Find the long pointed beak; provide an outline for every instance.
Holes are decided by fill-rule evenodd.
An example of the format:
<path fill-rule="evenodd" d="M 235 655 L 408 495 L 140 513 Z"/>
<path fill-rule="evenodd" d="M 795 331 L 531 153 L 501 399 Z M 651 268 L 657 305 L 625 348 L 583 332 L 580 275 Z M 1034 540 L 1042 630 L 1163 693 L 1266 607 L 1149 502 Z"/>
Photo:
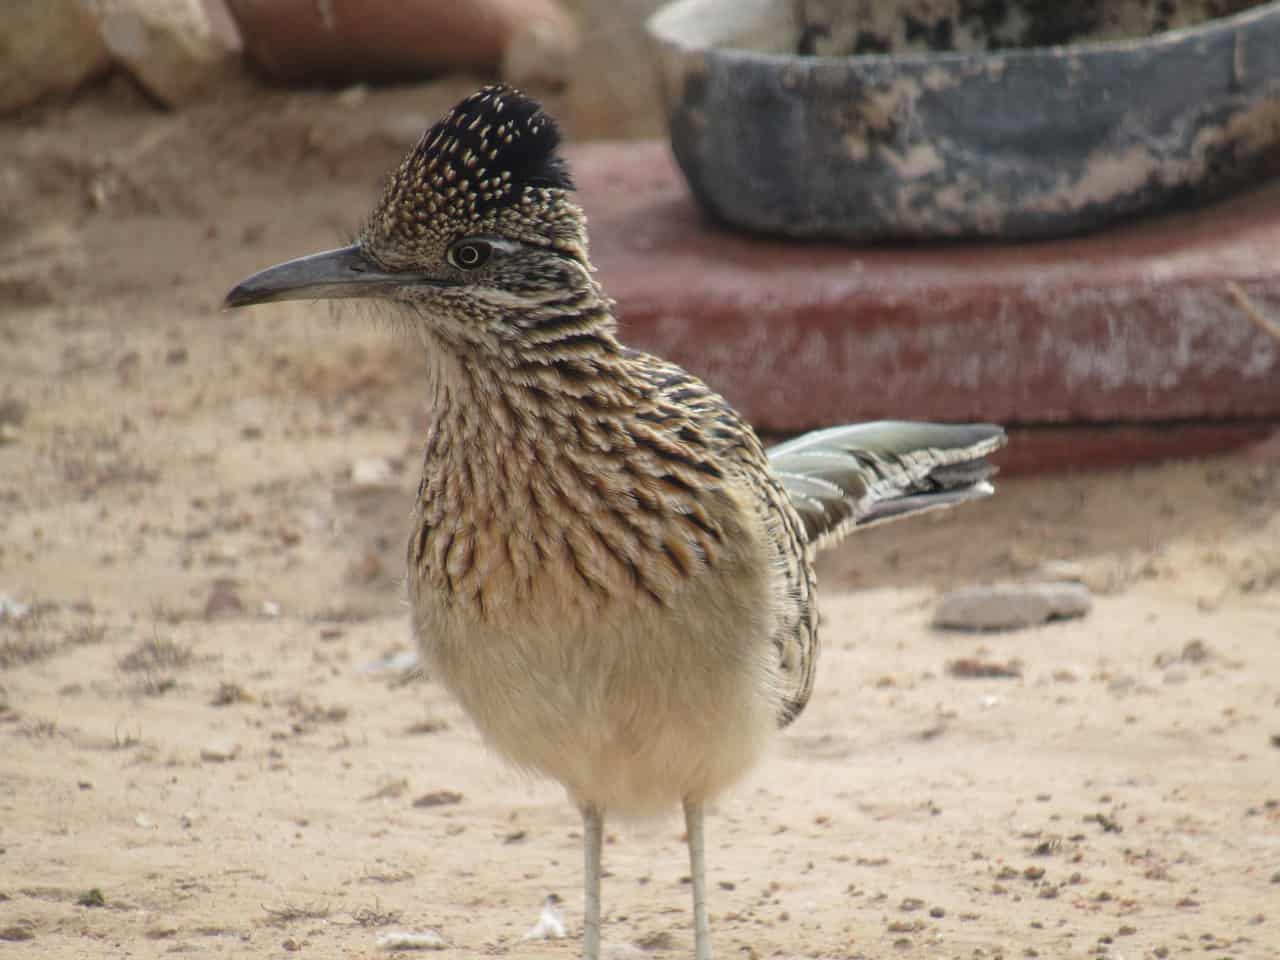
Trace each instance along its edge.
<path fill-rule="evenodd" d="M 269 302 L 291 300 L 353 298 L 385 296 L 393 289 L 412 283 L 429 283 L 428 279 L 409 273 L 389 273 L 372 262 L 358 244 L 348 246 L 290 260 L 256 273 L 233 288 L 226 296 L 225 305 L 231 308 Z"/>

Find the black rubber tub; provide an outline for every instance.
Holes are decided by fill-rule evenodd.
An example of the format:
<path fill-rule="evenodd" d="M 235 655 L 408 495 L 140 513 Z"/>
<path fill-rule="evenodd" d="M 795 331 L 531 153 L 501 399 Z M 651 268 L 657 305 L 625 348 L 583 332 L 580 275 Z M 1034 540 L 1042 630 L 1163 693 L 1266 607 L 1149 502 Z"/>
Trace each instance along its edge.
<path fill-rule="evenodd" d="M 658 49 L 674 154 L 700 204 L 727 224 L 771 234 L 856 241 L 953 238 L 1045 238 L 1081 232 L 1153 211 L 1202 203 L 1264 179 L 1280 168 L 1280 4 L 1229 0 L 733 0 L 681 0 L 661 9 L 648 23 Z"/>

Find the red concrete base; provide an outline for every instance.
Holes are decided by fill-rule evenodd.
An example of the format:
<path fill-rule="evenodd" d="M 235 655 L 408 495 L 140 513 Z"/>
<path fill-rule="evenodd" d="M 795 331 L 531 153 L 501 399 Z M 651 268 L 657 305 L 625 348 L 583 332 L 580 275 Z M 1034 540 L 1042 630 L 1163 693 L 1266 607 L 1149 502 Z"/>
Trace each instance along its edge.
<path fill-rule="evenodd" d="M 1259 462 L 1280 463 L 1280 420 L 1237 423 L 1185 423 L 1173 425 L 1146 425 L 1031 427 L 1011 427 L 1009 444 L 993 458 L 1004 476 L 1081 469 L 1095 470 L 1173 459 L 1214 456 L 1227 453 L 1246 452 Z"/>
<path fill-rule="evenodd" d="M 736 233 L 709 223 L 694 205 L 663 142 L 579 144 L 570 157 L 592 228 L 593 256 L 605 287 L 616 300 L 627 342 L 671 358 L 706 378 L 763 430 L 785 433 L 838 422 L 885 417 L 955 420 L 982 419 L 1017 425 L 1122 424 L 1127 432 L 1094 431 L 1116 455 L 1135 460 L 1204 452 L 1231 438 L 1257 438 L 1280 419 L 1280 338 L 1242 311 L 1225 288 L 1237 282 L 1266 316 L 1280 317 L 1280 184 L 1201 212 L 1170 216 L 1087 237 L 1037 244 L 854 249 L 835 245 L 782 242 Z M 1036 441 L 1040 454 L 1056 465 L 1093 462 L 1081 445 L 1082 434 L 1068 431 L 1054 455 L 1054 441 Z M 1227 424 L 1166 428 L 1157 423 L 1207 421 Z"/>

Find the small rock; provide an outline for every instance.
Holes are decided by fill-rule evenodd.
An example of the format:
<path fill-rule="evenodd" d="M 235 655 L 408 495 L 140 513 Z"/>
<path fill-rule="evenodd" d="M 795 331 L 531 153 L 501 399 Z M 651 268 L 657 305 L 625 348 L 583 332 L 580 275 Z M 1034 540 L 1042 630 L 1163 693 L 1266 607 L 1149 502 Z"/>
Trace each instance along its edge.
<path fill-rule="evenodd" d="M 14 924 L 0 929 L 0 941 L 15 942 L 24 942 L 34 939 L 34 933 L 30 926 L 22 924 Z"/>
<path fill-rule="evenodd" d="M 960 678 L 1021 678 L 1023 670 L 1022 665 L 1017 659 L 1004 662 L 985 660 L 974 657 L 967 657 L 949 661 L 946 668 L 949 675 Z"/>
<path fill-rule="evenodd" d="M 1137 678 L 1134 674 L 1125 673 L 1112 676 L 1108 682 L 1108 690 L 1114 693 L 1121 693 L 1131 691 L 1137 684 Z"/>
<path fill-rule="evenodd" d="M 1202 664 L 1214 657 L 1214 654 L 1202 638 L 1193 638 L 1178 651 L 1163 651 L 1157 654 L 1154 660 L 1154 665 L 1158 668 L 1164 669 L 1177 664 Z"/>
<path fill-rule="evenodd" d="M 413 802 L 414 807 L 423 808 L 459 804 L 463 798 L 462 794 L 454 791 L 446 790 L 441 790 L 422 795 Z"/>
<path fill-rule="evenodd" d="M 222 681 L 210 702 L 210 706 L 221 707 L 239 703 L 252 702 L 255 698 L 237 683 L 229 681 Z"/>
<path fill-rule="evenodd" d="M 1100 595 L 1114 595 L 1122 592 L 1136 579 L 1135 562 L 1131 557 L 1124 555 L 1112 555 L 1098 558 L 1086 565 L 1080 581 L 1094 593 Z"/>
<path fill-rule="evenodd" d="M 42 0 L 38 2 L 9 2 L 0 4 L 0 114 L 16 110 L 51 94 L 74 90 L 92 76 L 105 72 L 110 66 L 110 56 L 97 24 L 79 0 Z"/>
<path fill-rule="evenodd" d="M 381 555 L 376 549 L 370 547 L 351 560 L 347 567 L 346 574 L 347 582 L 360 585 L 370 585 L 382 577 L 385 571 Z"/>
<path fill-rule="evenodd" d="M 302 950 L 302 944 L 294 937 L 287 937 L 281 944 L 282 948 L 288 952 L 296 952 Z"/>
<path fill-rule="evenodd" d="M 87 0 L 85 4 L 97 17 L 106 45 L 115 59 L 128 70 L 150 94 L 168 106 L 178 106 L 197 99 L 211 89 L 235 61 L 233 55 L 241 48 L 239 34 L 220 0 Z"/>
<path fill-rule="evenodd" d="M 1049 620 L 1084 616 L 1092 606 L 1091 592 L 1083 584 L 1065 582 L 1024 583 L 965 587 L 948 593 L 940 600 L 934 619 L 934 626 L 951 629 L 986 630 L 1014 629 L 1041 624 Z"/>
<path fill-rule="evenodd" d="M 1181 658 L 1184 662 L 1198 664 L 1210 659 L 1212 653 L 1203 639 L 1194 638 L 1183 647 Z"/>
<path fill-rule="evenodd" d="M 541 87 L 557 90 L 565 89 L 572 75 L 573 61 L 578 41 L 576 33 L 569 24 L 546 19 L 526 20 L 515 25 L 503 51 L 499 72 L 505 81 L 520 88 Z"/>
<path fill-rule="evenodd" d="M 364 458 L 354 462 L 351 471 L 351 483 L 358 487 L 375 487 L 384 486 L 390 483 L 392 478 L 392 469 L 388 461 L 382 458 Z"/>
<path fill-rule="evenodd" d="M 238 615 L 244 613 L 244 605 L 236 590 L 230 584 L 219 582 L 214 585 L 207 599 L 204 612 L 205 617 L 211 619 L 216 617 Z"/>
<path fill-rule="evenodd" d="M 201 760 L 208 762 L 225 762 L 235 759 L 241 751 L 241 744 L 230 738 L 220 738 L 207 743 L 201 748 L 200 755 Z"/>
<path fill-rule="evenodd" d="M 368 98 L 370 90 L 368 84 L 358 83 L 345 88 L 338 93 L 335 99 L 340 105 L 350 108 L 362 105 Z"/>
<path fill-rule="evenodd" d="M 150 830 L 155 829 L 155 823 L 147 814 L 138 814 L 135 818 L 135 825 L 141 829 Z"/>

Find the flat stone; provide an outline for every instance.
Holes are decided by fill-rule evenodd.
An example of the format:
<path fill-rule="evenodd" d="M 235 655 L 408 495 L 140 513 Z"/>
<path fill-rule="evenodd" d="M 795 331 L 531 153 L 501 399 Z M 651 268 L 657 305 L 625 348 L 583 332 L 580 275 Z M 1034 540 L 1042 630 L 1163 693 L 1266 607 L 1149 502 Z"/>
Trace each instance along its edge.
<path fill-rule="evenodd" d="M 1051 582 L 1047 583 L 1003 584 L 966 587 L 949 592 L 940 599 L 934 618 L 934 625 L 948 629 L 985 630 L 1016 629 L 1040 624 L 1050 620 L 1084 616 L 1092 606 L 1092 595 L 1082 584 L 1070 582 Z"/>
<path fill-rule="evenodd" d="M 1089 236 L 1044 243 L 857 248 L 833 244 L 782 242 L 743 234 L 711 224 L 697 209 L 662 140 L 574 145 L 569 154 L 592 230 L 592 253 L 629 343 L 676 361 L 709 381 L 762 431 L 786 433 L 857 420 L 888 418 L 987 420 L 1032 428 L 1009 444 L 1002 465 L 1020 456 L 1043 468 L 1157 459 L 1252 445 L 1280 432 L 1280 338 L 1241 309 L 1227 285 L 1237 283 L 1263 317 L 1280 318 L 1280 183 L 1196 212 L 1168 215 Z"/>

